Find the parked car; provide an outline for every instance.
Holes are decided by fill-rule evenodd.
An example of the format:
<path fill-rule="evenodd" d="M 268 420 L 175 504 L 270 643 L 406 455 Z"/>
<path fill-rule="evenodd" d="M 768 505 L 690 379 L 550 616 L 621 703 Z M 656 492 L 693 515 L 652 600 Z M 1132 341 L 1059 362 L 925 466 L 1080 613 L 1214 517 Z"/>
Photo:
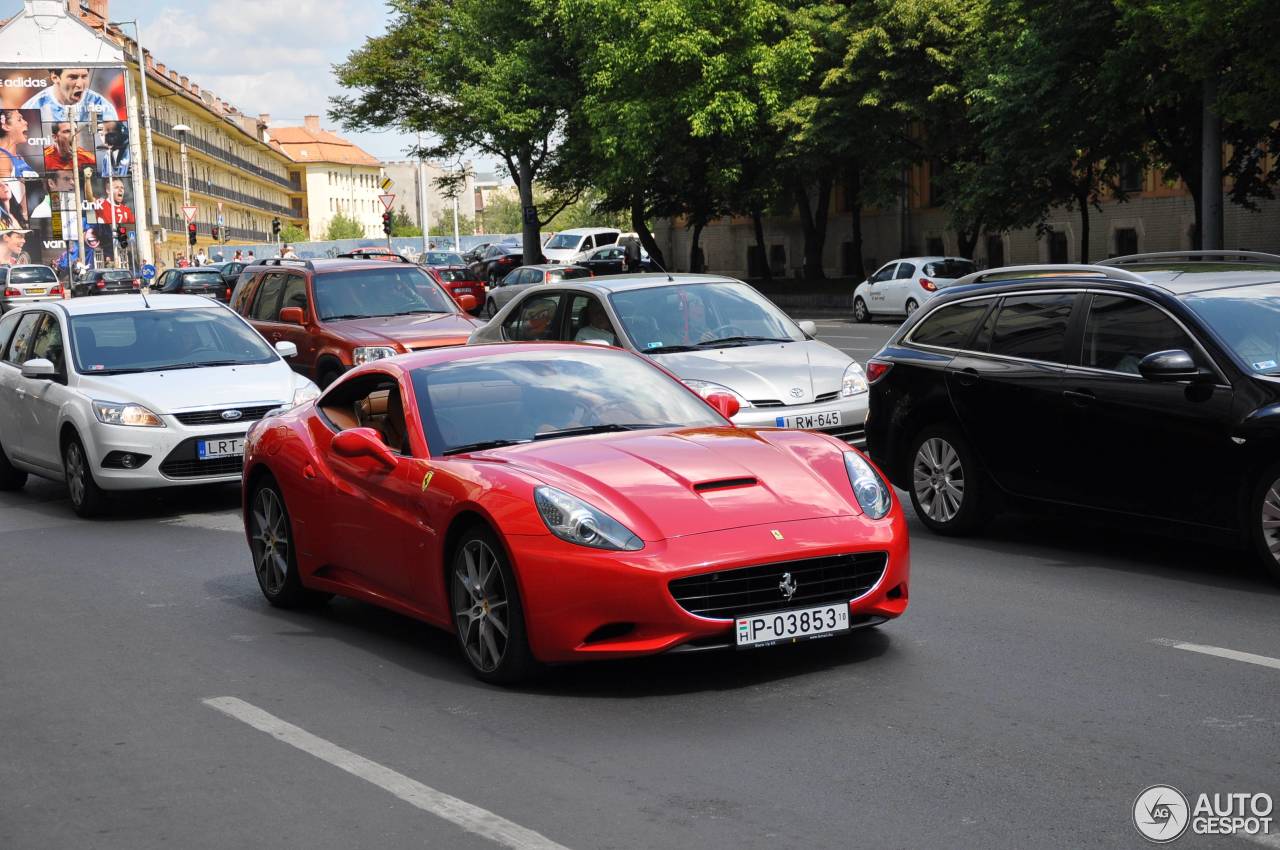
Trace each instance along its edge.
<path fill-rule="evenodd" d="M 226 297 L 220 300 L 229 301 L 231 292 L 234 288 L 240 275 L 247 266 L 246 262 L 233 260 L 209 265 L 204 268 L 216 268 L 223 279 Z"/>
<path fill-rule="evenodd" d="M 482 315 L 490 319 L 511 300 L 530 286 L 547 283 L 558 283 L 562 281 L 592 277 L 592 271 L 581 266 L 544 264 L 532 266 L 523 266 L 512 271 L 499 281 L 494 288 L 489 290 Z"/>
<path fill-rule="evenodd" d="M 429 250 L 421 255 L 418 260 L 419 264 L 428 267 L 465 267 L 467 263 L 462 254 L 452 251 Z"/>
<path fill-rule="evenodd" d="M 202 296 L 224 302 L 229 301 L 230 294 L 221 274 L 218 269 L 206 267 L 170 268 L 161 273 L 152 284 L 152 291 L 169 294 L 181 293 Z"/>
<path fill-rule="evenodd" d="M 483 242 L 462 253 L 464 263 L 470 266 L 481 258 L 485 252 L 493 243 L 487 242 Z"/>
<path fill-rule="evenodd" d="M 731 394 L 739 407 L 732 420 L 739 426 L 794 428 L 821 431 L 857 445 L 863 442 L 867 403 L 867 385 L 861 366 L 844 353 L 814 338 L 814 323 L 794 321 L 755 289 L 737 280 L 709 275 L 680 274 L 671 276 L 625 275 L 565 281 L 550 285 L 526 288 L 471 337 L 470 343 L 555 340 L 591 342 L 619 346 L 652 358 L 702 395 Z"/>
<path fill-rule="evenodd" d="M 625 248 L 621 246 L 611 245 L 588 252 L 575 262 L 575 264 L 589 269 L 596 276 L 604 275 L 627 273 Z M 640 271 L 649 272 L 662 271 L 652 261 L 647 252 L 641 249 L 640 260 Z"/>
<path fill-rule="evenodd" d="M 859 322 L 869 322 L 875 316 L 909 316 L 930 300 L 940 291 L 955 284 L 956 280 L 977 271 L 972 261 L 963 258 L 943 257 L 913 257 L 890 261 L 854 289 L 854 319 Z"/>
<path fill-rule="evenodd" d="M 1267 569 L 1280 578 L 1280 257 L 1236 252 L 1229 257 L 1253 262 L 1216 262 L 1222 251 L 1129 256 L 1095 266 L 1024 266 L 971 275 L 904 324 L 867 366 L 872 388 L 868 434 L 871 453 L 896 485 L 908 491 L 922 522 L 937 533 L 960 534 L 975 531 L 1005 499 L 1088 509 L 1130 518 L 1145 529 L 1174 524 L 1249 543 Z"/>
<path fill-rule="evenodd" d="M 466 265 L 454 265 L 452 266 L 428 266 L 426 270 L 429 276 L 446 290 L 461 306 L 463 297 L 471 297 L 469 312 L 478 313 L 486 297 L 486 286 Z"/>
<path fill-rule="evenodd" d="M 346 259 L 374 259 L 386 261 L 395 261 L 407 263 L 413 262 L 390 248 L 379 246 L 356 248 L 349 251 L 337 254 L 337 258 Z"/>
<path fill-rule="evenodd" d="M 0 266 L 0 313 L 31 303 L 61 298 L 63 294 L 62 285 L 53 269 L 49 266 L 33 264 L 22 264 L 10 266 Z"/>
<path fill-rule="evenodd" d="M 481 257 L 468 265 L 472 272 L 480 279 L 487 282 L 490 287 L 495 286 L 507 273 L 523 264 L 523 248 L 517 243 L 498 243 L 489 246 Z"/>
<path fill-rule="evenodd" d="M 289 342 L 272 348 L 239 317 L 202 297 L 178 295 L 144 300 L 136 295 L 118 295 L 22 307 L 0 318 L 0 490 L 21 489 L 30 474 L 67 482 L 72 508 L 83 517 L 98 514 L 105 508 L 111 491 L 239 481 L 242 464 L 243 439 L 249 423 L 276 409 L 314 398 L 319 392 L 312 382 L 293 373 L 283 359 L 294 352 Z"/>
<path fill-rule="evenodd" d="M 549 239 L 543 247 L 543 253 L 548 263 L 559 263 L 564 264 L 575 263 L 585 254 L 599 247 L 616 243 L 621 232 L 615 228 L 577 228 L 559 232 Z"/>
<path fill-rule="evenodd" d="M 512 683 L 536 671 L 537 665 L 721 648 L 753 649 L 842 634 L 900 616 L 909 604 L 908 530 L 893 492 L 860 453 L 825 435 L 782 430 L 744 431 L 729 423 L 736 401 L 724 393 L 702 399 L 646 359 L 621 350 L 546 343 L 443 349 L 367 364 L 344 376 L 318 400 L 256 424 L 247 439 L 243 516 L 255 574 L 267 602 L 288 608 L 340 594 L 387 607 L 456 633 L 463 656 L 481 680 Z"/>
<path fill-rule="evenodd" d="M 77 297 L 126 293 L 138 291 L 142 285 L 142 280 L 135 272 L 127 269 L 94 269 L 89 271 L 72 286 L 71 294 Z"/>
<path fill-rule="evenodd" d="M 419 349 L 462 344 L 480 323 L 462 311 L 475 305 L 462 296 L 462 307 L 417 264 L 361 259 L 287 260 L 271 259 L 247 268 L 233 294 L 230 306 L 270 341 L 293 341 L 299 352 L 292 366 L 324 387 L 355 365 Z"/>

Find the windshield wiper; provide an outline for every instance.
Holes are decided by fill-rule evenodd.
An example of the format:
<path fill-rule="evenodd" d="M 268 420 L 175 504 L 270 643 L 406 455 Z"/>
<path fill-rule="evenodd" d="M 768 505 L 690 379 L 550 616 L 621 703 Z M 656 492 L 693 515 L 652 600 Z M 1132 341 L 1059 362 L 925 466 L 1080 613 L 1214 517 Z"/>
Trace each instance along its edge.
<path fill-rule="evenodd" d="M 236 360 L 213 360 L 211 361 L 189 362 L 153 367 L 143 370 L 148 372 L 177 370 L 206 367 L 211 367 L 235 365 L 242 365 L 244 361 Z"/>
<path fill-rule="evenodd" d="M 674 423 L 610 423 L 568 428 L 539 433 L 533 437 L 534 441 L 562 437 L 639 430 L 652 428 L 673 427 L 680 427 Z"/>
<path fill-rule="evenodd" d="M 424 314 L 436 314 L 447 313 L 450 311 L 429 309 L 415 309 L 396 313 L 389 315 L 398 316 Z"/>
<path fill-rule="evenodd" d="M 493 448 L 497 448 L 520 444 L 528 441 L 501 439 L 495 439 L 493 440 L 483 441 L 457 446 L 449 449 L 443 452 L 445 456 L 469 453 Z"/>
<path fill-rule="evenodd" d="M 694 351 L 698 349 L 694 346 L 679 344 L 674 344 L 644 349 L 642 353 L 649 354 L 657 354 L 683 352 Z"/>
<path fill-rule="evenodd" d="M 342 314 L 344 315 L 328 316 L 322 318 L 325 321 L 346 320 L 351 319 L 370 318 L 363 314 Z"/>
<path fill-rule="evenodd" d="M 703 342 L 699 342 L 697 347 L 709 347 L 727 344 L 737 344 L 742 345 L 753 342 L 761 342 L 763 343 L 774 342 L 786 343 L 795 341 L 788 338 L 776 338 L 760 336 L 735 336 Z"/>

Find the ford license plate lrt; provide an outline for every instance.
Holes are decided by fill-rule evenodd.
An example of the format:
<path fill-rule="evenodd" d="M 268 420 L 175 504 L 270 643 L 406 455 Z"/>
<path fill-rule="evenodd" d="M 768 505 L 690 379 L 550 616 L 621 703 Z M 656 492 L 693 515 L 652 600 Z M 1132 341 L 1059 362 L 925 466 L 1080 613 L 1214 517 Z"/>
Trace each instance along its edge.
<path fill-rule="evenodd" d="M 199 460 L 211 460 L 244 455 L 244 438 L 224 438 L 199 441 L 197 445 Z"/>
<path fill-rule="evenodd" d="M 818 429 L 835 427 L 841 425 L 841 411 L 825 411 L 782 417 L 776 417 L 776 427 L 807 429 Z"/>
<path fill-rule="evenodd" d="M 736 618 L 736 644 L 739 649 L 770 646 L 780 643 L 832 636 L 850 630 L 849 609 L 847 602 L 835 604 L 768 613 Z"/>

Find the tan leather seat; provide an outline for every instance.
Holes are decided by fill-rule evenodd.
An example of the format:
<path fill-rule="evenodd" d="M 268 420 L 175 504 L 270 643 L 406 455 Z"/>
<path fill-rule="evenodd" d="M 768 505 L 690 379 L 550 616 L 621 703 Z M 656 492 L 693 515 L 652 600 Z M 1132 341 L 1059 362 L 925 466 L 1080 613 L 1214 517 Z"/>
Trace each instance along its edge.
<path fill-rule="evenodd" d="M 385 444 L 394 451 L 404 454 L 409 454 L 409 449 L 407 435 L 407 427 L 403 405 L 398 391 L 393 391 L 387 400 L 381 431 Z"/>
<path fill-rule="evenodd" d="M 379 417 L 386 416 L 388 405 L 388 399 L 392 392 L 390 389 L 372 392 L 366 397 L 355 402 L 354 408 L 357 420 L 362 427 L 378 427 Z"/>

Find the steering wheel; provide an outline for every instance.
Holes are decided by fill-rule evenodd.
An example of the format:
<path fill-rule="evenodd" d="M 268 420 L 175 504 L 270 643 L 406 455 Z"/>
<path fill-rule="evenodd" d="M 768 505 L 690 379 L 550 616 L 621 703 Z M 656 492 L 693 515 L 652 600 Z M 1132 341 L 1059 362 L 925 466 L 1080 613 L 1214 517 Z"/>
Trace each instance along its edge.
<path fill-rule="evenodd" d="M 748 335 L 743 329 L 736 325 L 732 324 L 724 324 L 717 327 L 706 330 L 700 336 L 699 341 L 702 342 L 729 337 L 744 336 Z"/>

